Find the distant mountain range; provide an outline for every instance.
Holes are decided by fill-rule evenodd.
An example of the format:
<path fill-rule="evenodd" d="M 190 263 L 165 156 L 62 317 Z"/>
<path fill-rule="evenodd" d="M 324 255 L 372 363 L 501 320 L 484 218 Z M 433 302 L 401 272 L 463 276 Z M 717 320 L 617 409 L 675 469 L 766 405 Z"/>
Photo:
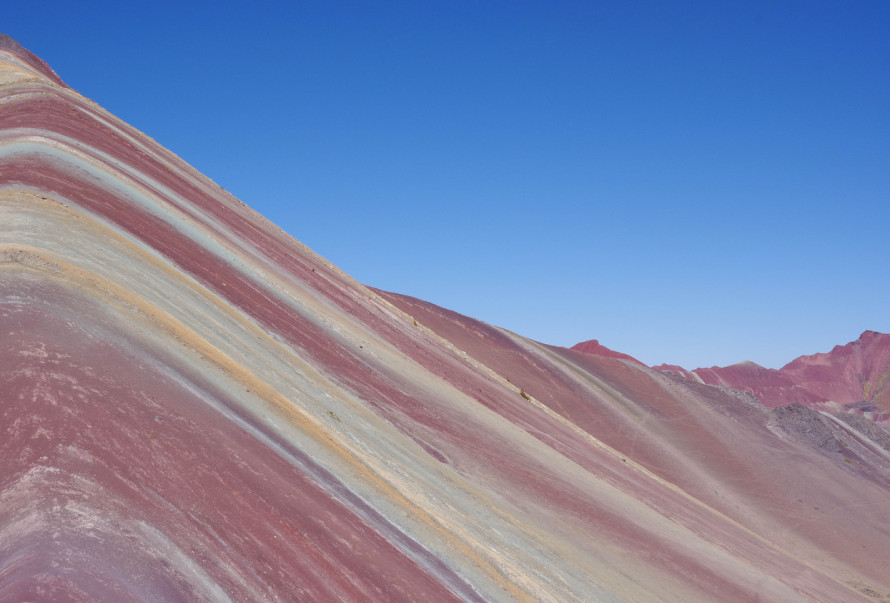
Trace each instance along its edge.
<path fill-rule="evenodd" d="M 890 600 L 890 433 L 870 419 L 886 409 L 887 336 L 871 333 L 828 354 L 805 357 L 774 373 L 751 365 L 691 371 L 650 368 L 590 341 L 573 350 L 540 343 L 416 298 L 362 286 L 155 142 L 67 86 L 45 63 L 6 36 L 0 36 L 0 601 L 476 601 L 861 602 Z M 263 104 L 263 86 L 256 85 L 256 107 L 243 111 L 246 122 Z M 231 85 L 242 86 L 250 74 L 237 72 Z"/>
<path fill-rule="evenodd" d="M 752 393 L 765 406 L 774 407 L 797 403 L 816 409 L 830 411 L 852 410 L 878 421 L 890 420 L 890 335 L 866 330 L 858 339 L 845 345 L 838 345 L 829 352 L 802 356 L 790 362 L 780 369 L 768 369 L 752 362 L 744 362 L 725 367 L 698 368 L 691 371 L 676 365 L 662 364 L 651 368 L 662 372 L 709 385 L 725 386 Z M 639 362 L 631 357 L 602 346 L 595 339 L 577 344 L 571 349 L 603 356 L 623 358 Z"/>

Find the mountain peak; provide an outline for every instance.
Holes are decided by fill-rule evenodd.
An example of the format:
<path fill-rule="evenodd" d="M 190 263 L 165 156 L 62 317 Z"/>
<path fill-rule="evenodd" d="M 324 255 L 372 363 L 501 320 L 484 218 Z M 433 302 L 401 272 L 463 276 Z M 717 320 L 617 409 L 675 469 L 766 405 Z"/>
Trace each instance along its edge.
<path fill-rule="evenodd" d="M 13 54 L 20 58 L 33 71 L 35 75 L 39 74 L 48 79 L 57 85 L 67 87 L 61 79 L 48 64 L 25 48 L 9 35 L 0 33 L 0 51 L 5 51 Z"/>
<path fill-rule="evenodd" d="M 596 338 L 573 345 L 570 349 L 581 352 L 594 355 L 631 361 L 640 365 L 644 364 L 632 356 L 619 352 L 615 351 L 599 343 Z"/>

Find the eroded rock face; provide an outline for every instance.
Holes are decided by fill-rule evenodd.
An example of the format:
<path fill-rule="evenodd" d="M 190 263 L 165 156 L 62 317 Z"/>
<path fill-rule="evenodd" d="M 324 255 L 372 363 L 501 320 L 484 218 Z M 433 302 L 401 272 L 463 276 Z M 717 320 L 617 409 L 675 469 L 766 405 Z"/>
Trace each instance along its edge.
<path fill-rule="evenodd" d="M 778 370 L 764 368 L 750 361 L 724 367 L 701 368 L 690 371 L 677 366 L 663 365 L 653 368 L 707 384 L 728 386 L 753 393 L 765 406 L 774 407 L 797 403 L 823 410 L 839 410 L 840 406 L 864 414 L 876 421 L 890 421 L 890 335 L 867 330 L 858 339 L 843 346 L 837 346 L 829 352 L 799 357 Z"/>
<path fill-rule="evenodd" d="M 46 65 L 7 39 L 0 39 L 0 600 L 346 600 L 859 601 L 888 592 L 890 504 L 875 434 L 840 421 L 826 426 L 855 453 L 836 459 L 807 439 L 776 433 L 768 410 L 733 392 L 671 377 L 627 360 L 546 346 L 412 298 L 365 288 L 272 225 L 158 145 L 63 85 Z"/>
<path fill-rule="evenodd" d="M 865 330 L 858 339 L 843 346 L 836 346 L 831 352 L 799 357 L 783 367 L 781 371 L 797 383 L 820 398 L 844 404 L 867 403 L 859 407 L 874 412 L 890 412 L 890 335 Z"/>

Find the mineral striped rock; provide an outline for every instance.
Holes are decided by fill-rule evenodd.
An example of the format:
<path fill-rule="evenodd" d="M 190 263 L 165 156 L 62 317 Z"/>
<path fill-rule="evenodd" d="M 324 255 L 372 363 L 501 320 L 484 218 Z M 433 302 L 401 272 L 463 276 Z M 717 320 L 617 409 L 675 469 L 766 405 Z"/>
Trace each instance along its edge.
<path fill-rule="evenodd" d="M 418 300 L 367 288 L 341 272 L 148 138 L 71 89 L 43 62 L 6 37 L 0 38 L 0 601 L 239 601 L 342 600 L 417 601 L 867 601 L 890 596 L 890 453 L 876 431 L 799 405 L 776 413 L 736 392 L 666 375 L 631 361 L 547 346 Z"/>

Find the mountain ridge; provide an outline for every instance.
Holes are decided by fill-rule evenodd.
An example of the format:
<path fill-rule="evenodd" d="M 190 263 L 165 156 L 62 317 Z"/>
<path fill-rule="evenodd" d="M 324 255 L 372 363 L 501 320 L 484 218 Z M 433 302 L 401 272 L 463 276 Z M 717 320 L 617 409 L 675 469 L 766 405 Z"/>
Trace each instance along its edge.
<path fill-rule="evenodd" d="M 750 392 L 768 407 L 799 403 L 815 408 L 838 411 L 846 409 L 864 413 L 878 421 L 890 421 L 890 335 L 866 329 L 857 339 L 842 345 L 836 345 L 828 352 L 803 355 L 789 362 L 780 369 L 769 369 L 749 361 L 738 363 L 724 367 L 715 366 L 690 370 L 676 365 L 662 364 L 652 368 L 711 385 L 721 385 Z"/>

